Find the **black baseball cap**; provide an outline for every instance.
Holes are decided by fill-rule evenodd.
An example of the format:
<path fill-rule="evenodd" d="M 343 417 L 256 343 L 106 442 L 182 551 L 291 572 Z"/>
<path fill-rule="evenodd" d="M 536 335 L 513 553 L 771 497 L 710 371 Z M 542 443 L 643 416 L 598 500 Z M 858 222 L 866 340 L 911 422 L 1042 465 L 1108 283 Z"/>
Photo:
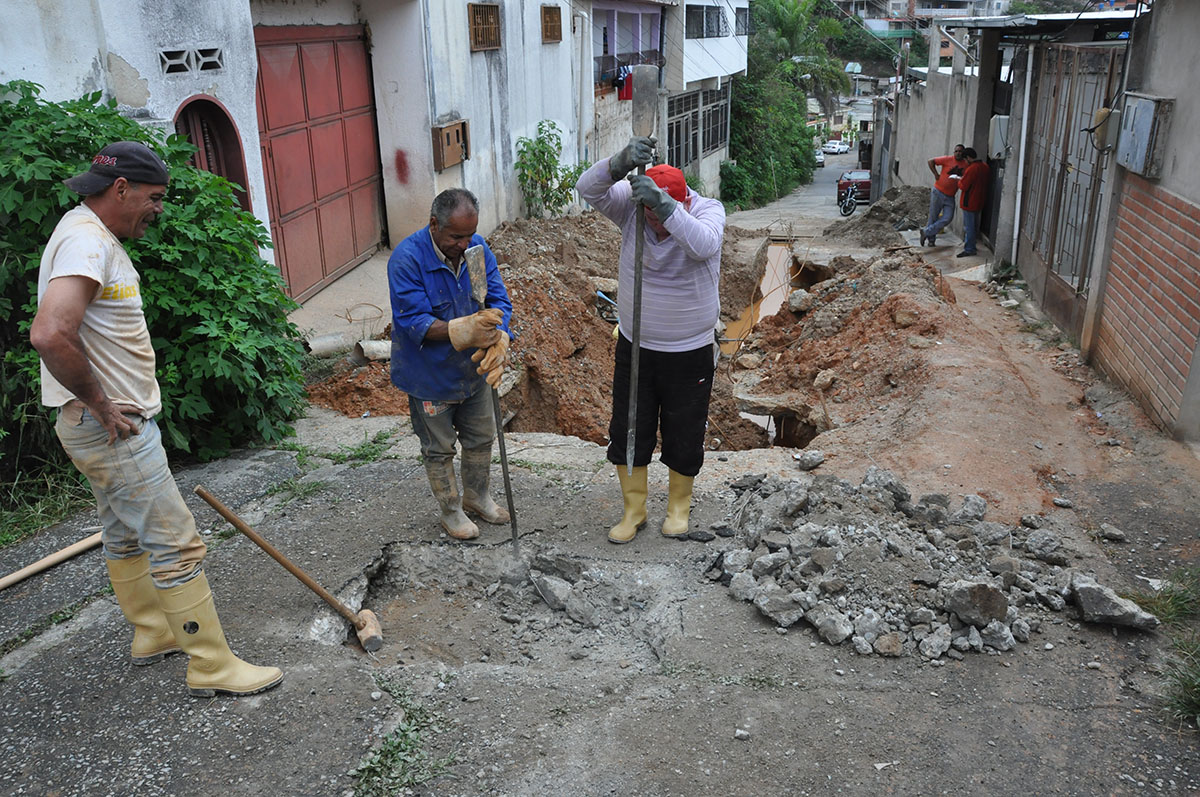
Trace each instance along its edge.
<path fill-rule="evenodd" d="M 89 170 L 62 182 L 69 188 L 82 196 L 89 196 L 105 190 L 120 176 L 130 181 L 155 185 L 166 185 L 169 180 L 168 166 L 153 150 L 139 142 L 123 141 L 106 145 L 93 159 Z"/>

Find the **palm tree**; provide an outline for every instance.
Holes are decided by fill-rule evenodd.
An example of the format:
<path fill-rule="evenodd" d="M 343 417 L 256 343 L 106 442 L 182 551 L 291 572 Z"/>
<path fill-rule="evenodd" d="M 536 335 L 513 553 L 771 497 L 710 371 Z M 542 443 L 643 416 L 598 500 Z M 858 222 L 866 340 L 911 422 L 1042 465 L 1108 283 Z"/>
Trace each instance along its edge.
<path fill-rule="evenodd" d="M 841 62 L 830 54 L 828 43 L 842 36 L 843 30 L 838 20 L 815 14 L 821 0 L 758 0 L 753 6 L 759 22 L 755 43 L 777 62 L 780 73 L 799 88 L 814 94 L 828 118 L 832 118 L 838 95 L 850 91 L 850 82 L 843 70 Z"/>

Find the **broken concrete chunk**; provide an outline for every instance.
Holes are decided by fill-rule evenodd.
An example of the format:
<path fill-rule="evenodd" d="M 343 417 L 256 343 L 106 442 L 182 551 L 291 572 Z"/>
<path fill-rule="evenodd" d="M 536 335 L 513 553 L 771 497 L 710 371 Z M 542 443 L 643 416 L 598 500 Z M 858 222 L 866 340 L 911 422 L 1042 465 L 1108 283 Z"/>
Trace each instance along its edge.
<path fill-rule="evenodd" d="M 1041 528 L 1042 524 L 1042 520 L 1041 516 L 1034 514 L 1029 514 L 1021 517 L 1020 522 L 1022 526 L 1035 530 Z"/>
<path fill-rule="evenodd" d="M 890 632 L 880 636 L 875 642 L 873 647 L 876 653 L 881 656 L 890 657 L 898 657 L 903 655 L 903 637 L 897 632 Z"/>
<path fill-rule="evenodd" d="M 854 648 L 856 653 L 860 655 L 870 655 L 873 651 L 872 645 L 860 636 L 856 635 L 851 638 L 851 643 Z"/>
<path fill-rule="evenodd" d="M 1073 508 L 1073 502 L 1066 498 L 1061 496 L 1059 497 L 1055 497 L 1052 502 L 1056 507 L 1065 508 Z"/>
<path fill-rule="evenodd" d="M 1011 529 L 1004 524 L 988 521 L 980 521 L 974 525 L 974 536 L 983 545 L 999 545 L 1008 544 L 1011 538 Z"/>
<path fill-rule="evenodd" d="M 861 484 L 862 488 L 885 491 L 891 494 L 897 502 L 911 501 L 911 493 L 900 480 L 890 471 L 872 465 L 867 469 Z"/>
<path fill-rule="evenodd" d="M 730 581 L 729 588 L 732 595 L 736 598 L 743 601 L 752 601 L 758 589 L 758 585 L 755 579 L 749 572 L 743 571 L 739 571 L 733 575 Z"/>
<path fill-rule="evenodd" d="M 790 535 L 782 531 L 772 531 L 763 535 L 760 542 L 766 545 L 769 551 L 773 553 L 785 549 L 790 549 Z"/>
<path fill-rule="evenodd" d="M 797 289 L 788 294 L 788 307 L 791 312 L 796 313 L 803 313 L 808 311 L 817 305 L 818 301 L 817 296 L 803 289 Z"/>
<path fill-rule="evenodd" d="M 984 499 L 977 495 L 971 494 L 964 497 L 962 506 L 950 516 L 949 522 L 959 524 L 968 523 L 972 523 L 983 519 L 986 511 L 986 503 Z"/>
<path fill-rule="evenodd" d="M 1101 523 L 1098 535 L 1101 539 L 1112 542 L 1126 542 L 1128 538 L 1125 532 L 1118 528 L 1107 523 Z"/>
<path fill-rule="evenodd" d="M 1008 600 L 1004 593 L 992 585 L 982 582 L 957 581 L 947 589 L 944 608 L 948 612 L 952 612 L 965 623 L 975 626 L 984 627 L 994 620 L 1004 620 L 1008 609 Z"/>
<path fill-rule="evenodd" d="M 806 450 L 795 456 L 799 469 L 805 471 L 810 471 L 821 465 L 825 461 L 825 456 L 823 452 L 819 450 Z"/>
<path fill-rule="evenodd" d="M 1001 620 L 992 620 L 979 632 L 983 644 L 999 651 L 1006 651 L 1012 649 L 1016 644 L 1013 635 L 1008 627 Z"/>
<path fill-rule="evenodd" d="M 785 628 L 792 626 L 806 615 L 804 610 L 791 596 L 776 584 L 772 582 L 764 587 L 761 587 L 753 602 L 762 614 L 768 617 L 778 625 Z"/>
<path fill-rule="evenodd" d="M 837 372 L 833 369 L 826 369 L 818 372 L 813 382 L 813 387 L 820 391 L 825 391 L 832 387 L 837 378 Z"/>
<path fill-rule="evenodd" d="M 828 603 L 820 603 L 805 613 L 804 617 L 816 630 L 819 636 L 829 644 L 836 645 L 847 639 L 853 632 L 853 625 L 845 615 Z"/>
<path fill-rule="evenodd" d="M 799 482 L 792 482 L 783 490 L 783 500 L 782 509 L 784 514 L 789 517 L 794 517 L 807 508 L 809 501 L 808 491 L 806 487 Z"/>
<path fill-rule="evenodd" d="M 933 628 L 932 632 L 925 636 L 917 647 L 923 657 L 932 660 L 939 658 L 950 648 L 952 631 L 948 624 L 940 623 Z"/>
<path fill-rule="evenodd" d="M 752 575 L 757 579 L 775 572 L 790 560 L 791 554 L 787 548 L 756 558 L 751 567 Z"/>
<path fill-rule="evenodd" d="M 725 552 L 722 562 L 722 569 L 724 573 L 732 576 L 745 570 L 749 567 L 751 560 L 751 551 L 742 548 Z"/>
<path fill-rule="evenodd" d="M 879 636 L 883 626 L 883 620 L 873 609 L 867 608 L 854 620 L 854 630 L 856 635 L 861 637 L 869 643 L 873 642 Z"/>
<path fill-rule="evenodd" d="M 756 370 L 763 364 L 763 358 L 761 355 L 752 353 L 741 354 L 734 363 L 741 369 L 746 370 Z"/>
<path fill-rule="evenodd" d="M 1071 588 L 1074 601 L 1081 611 L 1082 619 L 1088 622 L 1127 626 L 1145 630 L 1151 630 L 1159 626 L 1159 620 L 1152 614 L 1142 609 L 1134 602 L 1119 596 L 1110 588 L 1100 585 L 1091 577 L 1075 572 L 1071 579 Z"/>
<path fill-rule="evenodd" d="M 537 589 L 538 593 L 549 607 L 556 611 L 564 610 L 573 586 L 570 583 L 558 577 L 544 574 L 538 574 L 532 577 L 533 582 Z"/>
<path fill-rule="evenodd" d="M 1031 533 L 1025 543 L 1025 548 L 1033 557 L 1050 564 L 1066 565 L 1068 561 L 1065 552 L 1061 551 L 1062 545 L 1061 539 L 1054 533 L 1045 529 L 1040 529 Z"/>

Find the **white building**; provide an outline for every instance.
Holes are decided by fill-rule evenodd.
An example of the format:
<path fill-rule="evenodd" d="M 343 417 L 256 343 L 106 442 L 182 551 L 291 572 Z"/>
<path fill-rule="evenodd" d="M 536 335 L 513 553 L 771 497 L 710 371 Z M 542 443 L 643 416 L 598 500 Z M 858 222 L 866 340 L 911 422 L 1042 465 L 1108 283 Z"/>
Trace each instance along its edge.
<path fill-rule="evenodd" d="M 148 0 L 60 0 L 54 3 L 12 3 L 0 32 L 0 81 L 23 78 L 43 85 L 46 100 L 72 99 L 97 89 L 118 102 L 129 115 L 166 130 L 186 133 L 201 149 L 198 164 L 245 186 L 244 202 L 270 229 L 275 248 L 267 254 L 280 268 L 294 298 L 306 299 L 386 243 L 395 243 L 427 222 L 431 198 L 448 187 L 465 186 L 481 199 L 481 232 L 521 213 L 521 197 L 513 178 L 517 138 L 535 135 L 538 121 L 552 119 L 563 133 L 564 161 L 574 162 L 582 151 L 579 132 L 591 118 L 590 65 L 570 4 L 527 0 L 481 3 L 446 0 L 211 0 L 201 3 L 159 3 Z"/>

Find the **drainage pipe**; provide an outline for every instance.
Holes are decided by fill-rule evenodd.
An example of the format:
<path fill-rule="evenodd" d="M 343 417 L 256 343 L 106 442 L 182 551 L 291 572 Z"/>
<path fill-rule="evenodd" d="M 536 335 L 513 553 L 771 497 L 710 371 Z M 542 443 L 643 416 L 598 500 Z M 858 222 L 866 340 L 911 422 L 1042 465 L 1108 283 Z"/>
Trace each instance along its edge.
<path fill-rule="evenodd" d="M 354 344 L 353 353 L 353 358 L 367 361 L 386 361 L 390 360 L 392 344 L 390 340 L 363 340 Z"/>
<path fill-rule="evenodd" d="M 307 352 L 315 357 L 321 358 L 334 356 L 343 353 L 352 348 L 352 344 L 343 333 L 329 333 L 306 339 L 303 344 Z"/>
<path fill-rule="evenodd" d="M 1011 262 L 1016 266 L 1018 259 L 1019 235 L 1021 228 L 1021 218 L 1025 168 L 1026 163 L 1031 84 L 1034 46 L 1030 43 L 1027 47 L 1026 69 L 1023 101 L 1022 106 L 1022 126 L 1015 202 L 1013 239 L 1010 255 Z"/>

